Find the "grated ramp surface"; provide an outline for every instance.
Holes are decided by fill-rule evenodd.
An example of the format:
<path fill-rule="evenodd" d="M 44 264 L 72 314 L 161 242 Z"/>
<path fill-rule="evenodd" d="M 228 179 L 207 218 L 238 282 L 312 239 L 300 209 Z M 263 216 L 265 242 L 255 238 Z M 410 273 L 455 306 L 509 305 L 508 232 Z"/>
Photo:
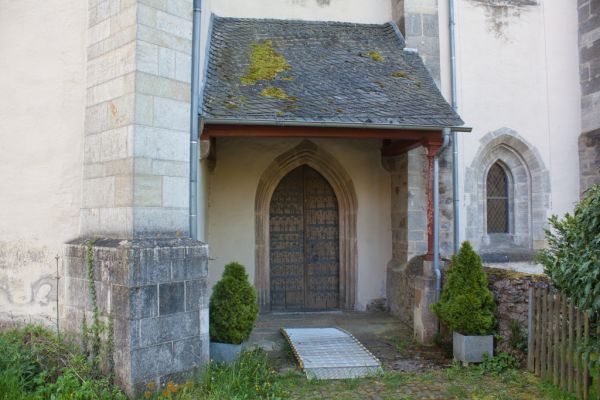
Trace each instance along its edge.
<path fill-rule="evenodd" d="M 367 350 L 360 342 L 347 332 L 337 328 L 281 328 L 282 333 L 289 343 L 300 365 L 308 379 L 345 379 L 362 377 L 375 374 L 381 370 L 381 362 Z"/>

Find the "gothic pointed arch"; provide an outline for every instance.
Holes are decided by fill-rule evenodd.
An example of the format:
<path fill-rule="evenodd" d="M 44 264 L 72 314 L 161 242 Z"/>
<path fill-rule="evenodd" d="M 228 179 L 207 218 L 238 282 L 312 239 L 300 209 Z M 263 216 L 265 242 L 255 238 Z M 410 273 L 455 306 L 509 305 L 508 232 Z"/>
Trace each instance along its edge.
<path fill-rule="evenodd" d="M 311 167 L 323 176 L 331 186 L 338 201 L 339 221 L 340 303 L 341 308 L 348 310 L 354 309 L 356 299 L 357 277 L 357 197 L 352 180 L 340 163 L 330 154 L 311 141 L 305 140 L 293 148 L 277 157 L 267 168 L 263 173 L 258 184 L 255 200 L 255 263 L 256 267 L 255 284 L 257 291 L 259 304 L 262 309 L 268 309 L 270 304 L 269 209 L 273 193 L 281 180 L 291 171 L 303 165 Z"/>
<path fill-rule="evenodd" d="M 544 246 L 544 231 L 550 200 L 550 178 L 539 152 L 516 132 L 506 127 L 486 134 L 480 141 L 480 146 L 470 166 L 466 171 L 465 187 L 467 231 L 466 238 L 472 242 L 481 250 L 496 250 L 502 248 L 518 248 L 534 250 Z M 500 196 L 497 190 L 491 187 L 490 172 L 498 174 L 500 170 L 492 168 L 501 168 L 505 175 L 506 193 Z M 492 202 L 496 202 L 499 207 L 507 207 L 505 222 L 489 221 L 488 218 L 500 218 L 503 210 L 494 209 Z M 501 224 L 506 223 L 505 229 Z M 490 193 L 494 190 L 498 193 Z"/>

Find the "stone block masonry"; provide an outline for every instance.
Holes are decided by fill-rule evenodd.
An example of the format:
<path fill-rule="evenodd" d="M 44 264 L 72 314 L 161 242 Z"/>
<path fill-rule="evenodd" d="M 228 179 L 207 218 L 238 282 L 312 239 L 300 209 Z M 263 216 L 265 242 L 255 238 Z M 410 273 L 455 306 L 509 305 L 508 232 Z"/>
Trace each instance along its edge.
<path fill-rule="evenodd" d="M 595 184 L 600 184 L 600 128 L 593 131 L 581 134 L 579 138 L 579 149 L 580 171 L 580 185 L 582 193 Z"/>
<path fill-rule="evenodd" d="M 114 322 L 115 366 L 118 383 L 130 394 L 140 393 L 149 381 L 161 386 L 172 380 L 181 382 L 209 359 L 209 321 L 207 289 L 207 245 L 184 238 L 171 239 L 135 239 L 131 240 L 99 239 L 94 242 L 93 249 L 94 282 L 97 292 L 97 301 L 103 321 L 112 316 Z M 66 245 L 64 269 L 63 301 L 61 305 L 61 325 L 63 330 L 79 333 L 84 315 L 89 325 L 92 315 L 87 275 L 86 248 L 88 239 L 79 239 Z"/>
<path fill-rule="evenodd" d="M 582 121 L 582 131 L 579 141 L 580 169 L 580 189 L 582 193 L 594 184 L 600 182 L 600 60 L 600 6 L 597 0 L 578 0 L 579 32 L 579 50 Z"/>
<path fill-rule="evenodd" d="M 158 232 L 163 234 L 187 233 L 188 227 L 189 131 L 192 17 L 192 0 L 160 1 L 136 0 L 89 0 L 87 70 L 87 94 L 85 123 L 83 201 L 81 213 L 81 234 L 91 236 L 132 237 L 153 235 Z"/>

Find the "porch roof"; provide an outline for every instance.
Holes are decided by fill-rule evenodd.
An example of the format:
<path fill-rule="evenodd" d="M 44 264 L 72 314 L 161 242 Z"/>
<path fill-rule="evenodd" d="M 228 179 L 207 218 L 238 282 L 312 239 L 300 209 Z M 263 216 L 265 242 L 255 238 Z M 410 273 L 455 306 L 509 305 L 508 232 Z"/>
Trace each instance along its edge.
<path fill-rule="evenodd" d="M 389 23 L 380 25 L 331 22 L 225 18 L 213 17 L 211 30 L 205 83 L 202 96 L 201 115 L 207 124 L 334 126 L 350 127 L 435 130 L 448 127 L 467 131 L 461 119 L 444 99 L 418 54 L 405 48 L 405 43 L 395 24 Z"/>

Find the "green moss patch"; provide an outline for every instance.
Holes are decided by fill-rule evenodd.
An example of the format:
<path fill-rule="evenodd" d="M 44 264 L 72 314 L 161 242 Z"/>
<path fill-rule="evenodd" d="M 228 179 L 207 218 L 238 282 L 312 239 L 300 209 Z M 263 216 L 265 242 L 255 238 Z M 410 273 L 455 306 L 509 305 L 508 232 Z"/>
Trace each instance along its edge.
<path fill-rule="evenodd" d="M 242 95 L 242 96 L 237 97 L 230 95 L 229 95 L 227 99 L 224 102 L 225 107 L 231 110 L 232 110 L 236 109 L 245 103 L 246 99 L 246 97 Z"/>
<path fill-rule="evenodd" d="M 264 97 L 275 98 L 280 100 L 295 101 L 296 101 L 296 98 L 288 95 L 285 91 L 284 89 L 270 86 L 271 87 L 264 88 L 259 94 Z"/>
<path fill-rule="evenodd" d="M 270 81 L 276 78 L 279 73 L 290 70 L 291 67 L 280 53 L 273 49 L 271 40 L 267 40 L 261 43 L 255 43 L 251 44 L 251 52 L 250 57 L 251 63 L 245 75 L 240 78 L 240 82 L 244 85 L 252 85 L 260 81 Z"/>
<path fill-rule="evenodd" d="M 489 267 L 485 267 L 486 274 L 493 276 L 497 279 L 519 280 L 521 279 L 530 280 L 533 282 L 547 282 L 548 280 L 547 276 L 538 274 L 522 272 L 498 268 Z"/>

